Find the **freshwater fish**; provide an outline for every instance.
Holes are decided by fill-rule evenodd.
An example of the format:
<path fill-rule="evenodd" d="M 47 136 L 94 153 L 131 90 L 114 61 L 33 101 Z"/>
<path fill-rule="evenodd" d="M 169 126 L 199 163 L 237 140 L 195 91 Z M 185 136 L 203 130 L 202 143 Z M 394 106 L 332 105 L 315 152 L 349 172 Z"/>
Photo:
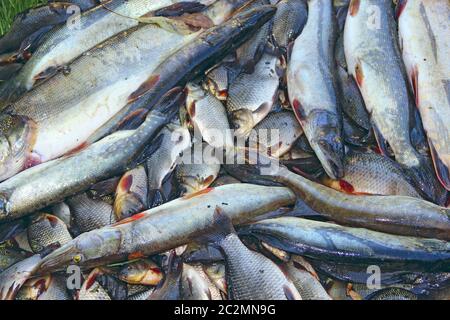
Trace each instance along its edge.
<path fill-rule="evenodd" d="M 240 46 L 236 50 L 236 61 L 239 66 L 239 72 L 253 73 L 256 64 L 261 58 L 269 38 L 270 33 L 272 28 L 272 19 L 270 21 L 261 26 L 257 32 L 250 38 Z M 249 9 L 257 8 L 261 6 L 270 4 L 268 0 L 257 0 L 249 3 L 245 8 L 246 10 Z"/>
<path fill-rule="evenodd" d="M 191 144 L 191 137 L 189 131 L 186 127 L 174 124 L 170 124 L 161 130 L 156 140 L 160 141 L 159 146 L 156 150 L 147 160 L 145 164 L 148 175 L 148 203 L 149 207 L 157 206 L 167 201 L 162 191 L 163 181 L 175 168 L 184 150 L 190 148 Z"/>
<path fill-rule="evenodd" d="M 213 232 L 203 238 L 219 248 L 225 257 L 227 279 L 228 295 L 229 299 L 238 300 L 301 300 L 300 294 L 292 283 L 275 263 L 261 254 L 250 250 L 242 243 L 235 232 L 231 221 L 225 213 L 217 206 L 214 215 L 214 223 Z"/>
<path fill-rule="evenodd" d="M 287 273 L 289 278 L 292 280 L 295 286 L 299 292 L 303 300 L 332 300 L 330 296 L 329 296 L 317 277 L 316 277 L 308 271 L 303 268 L 299 263 L 294 260 L 297 258 L 293 258 L 292 260 L 283 266 Z"/>
<path fill-rule="evenodd" d="M 365 266 L 373 264 L 379 265 L 385 271 L 402 266 L 402 270 L 425 271 L 448 271 L 449 267 L 448 262 L 450 258 L 450 243 L 446 241 L 392 235 L 360 228 L 350 228 L 330 223 L 291 217 L 282 217 L 264 220 L 240 228 L 239 234 L 253 236 L 274 246 L 292 253 L 319 260 L 332 261 L 337 264 L 359 264 Z"/>
<path fill-rule="evenodd" d="M 187 163 L 182 162 L 177 165 L 175 176 L 179 183 L 179 187 L 181 190 L 181 195 L 193 194 L 206 189 L 214 182 L 219 174 L 221 166 L 219 160 L 214 155 L 214 149 L 210 148 L 211 152 L 206 154 L 208 158 L 205 158 L 205 150 L 208 146 L 202 149 L 203 160 L 196 162 L 194 157 L 194 160 Z M 195 146 L 192 150 L 195 154 Z"/>
<path fill-rule="evenodd" d="M 144 166 L 139 166 L 125 173 L 121 178 L 118 184 L 115 192 L 114 211 L 117 220 L 121 220 L 129 217 L 148 208 L 147 202 L 148 192 L 147 174 Z"/>
<path fill-rule="evenodd" d="M 188 264 L 183 264 L 183 268 L 181 286 L 181 295 L 184 300 L 213 300 L 211 291 L 215 289 L 218 296 L 220 296 L 216 287 L 210 282 L 208 278 L 204 273 L 201 267 L 200 268 L 196 268 Z"/>
<path fill-rule="evenodd" d="M 295 141 L 304 133 L 293 112 L 289 111 L 282 111 L 275 113 L 271 113 L 264 119 L 254 127 L 249 136 L 249 142 L 255 144 L 260 148 L 267 151 L 268 155 L 276 158 L 280 157 L 290 150 L 294 146 Z"/>
<path fill-rule="evenodd" d="M 40 263 L 42 259 L 40 255 L 36 254 L 29 257 L 23 260 L 12 265 L 8 268 L 0 273 L 0 300 L 14 300 L 17 293 L 25 282 L 34 274 Z"/>
<path fill-rule="evenodd" d="M 99 275 L 104 274 L 102 270 L 98 268 L 94 268 L 89 274 L 86 278 L 82 285 L 81 289 L 77 293 L 76 300 L 111 300 L 111 298 L 107 291 L 102 287 L 96 279 Z"/>
<path fill-rule="evenodd" d="M 168 268 L 165 278 L 161 283 L 152 293 L 147 300 L 181 300 L 181 279 L 183 271 L 183 264 L 180 258 L 173 252 L 169 255 Z"/>
<path fill-rule="evenodd" d="M 281 187 L 267 187 L 245 184 L 233 184 L 206 190 L 174 200 L 122 221 L 112 226 L 106 227 L 82 234 L 69 243 L 46 256 L 40 266 L 39 273 L 47 273 L 63 269 L 68 265 L 75 263 L 82 267 L 103 265 L 112 262 L 123 261 L 130 257 L 136 258 L 166 251 L 193 241 L 198 237 L 200 232 L 205 232 L 211 225 L 216 205 L 227 208 L 227 213 L 235 224 L 241 224 L 263 213 L 274 210 L 280 206 L 292 205 L 295 201 L 295 196 L 289 189 Z"/>
<path fill-rule="evenodd" d="M 161 103 L 148 114 L 144 123 L 136 130 L 119 131 L 91 145 L 80 152 L 47 162 L 29 169 L 1 183 L 0 188 L 1 197 L 0 204 L 0 221 L 16 219 L 44 207 L 60 202 L 65 198 L 86 190 L 94 183 L 116 176 L 145 160 L 148 156 L 145 151 L 147 146 L 147 153 L 152 153 L 151 145 L 147 145 L 159 130 L 175 116 L 181 102 L 184 98 L 180 88 L 175 88 L 164 96 Z"/>
<path fill-rule="evenodd" d="M 41 277 L 34 278 L 27 281 L 21 288 L 17 294 L 15 300 L 72 300 L 71 296 L 67 290 L 67 280 L 64 276 L 60 275 L 49 275 Z"/>
<path fill-rule="evenodd" d="M 30 246 L 34 253 L 39 253 L 47 248 L 54 248 L 59 247 L 63 245 L 73 239 L 67 228 L 64 222 L 55 216 L 48 214 L 41 214 L 36 217 L 29 226 L 27 230 L 28 239 Z"/>
<path fill-rule="evenodd" d="M 331 1 L 321 0 L 308 1 L 308 20 L 300 36 L 295 40 L 287 70 L 287 83 L 289 99 L 296 116 L 301 125 L 310 144 L 328 175 L 334 179 L 340 178 L 344 175 L 342 162 L 344 151 L 341 130 L 342 124 L 339 112 L 340 108 L 337 95 L 336 68 L 334 57 L 334 50 L 337 28 Z"/>
<path fill-rule="evenodd" d="M 418 297 L 412 292 L 408 290 L 400 288 L 392 287 L 394 288 L 387 288 L 379 290 L 372 294 L 367 297 L 366 300 L 418 300 Z"/>
<path fill-rule="evenodd" d="M 341 180 L 333 180 L 326 177 L 322 178 L 324 184 L 337 190 L 352 194 L 367 194 L 390 195 L 397 195 L 422 198 L 419 191 L 405 174 L 399 165 L 391 159 L 385 156 L 377 154 L 373 152 L 366 153 L 350 151 L 347 154 L 344 161 L 345 175 Z"/>
<path fill-rule="evenodd" d="M 245 73 L 241 73 L 231 84 L 229 88 L 226 107 L 237 137 L 247 137 L 252 129 L 267 116 L 276 101 L 281 71 L 278 66 L 279 58 L 271 54 L 265 53 L 255 66 L 253 73 L 249 74 Z"/>
<path fill-rule="evenodd" d="M 118 273 L 118 278 L 123 281 L 129 284 L 150 286 L 154 286 L 158 284 L 163 278 L 163 273 L 161 269 L 152 261 L 148 259 L 142 259 L 128 264 L 121 269 Z"/>
<path fill-rule="evenodd" d="M 81 233 L 89 231 L 115 223 L 116 219 L 114 215 L 112 206 L 104 201 L 99 199 L 91 199 L 85 192 L 66 199 L 66 201 L 70 208 L 73 225 L 73 229 L 76 229 L 77 233 Z"/>
<path fill-rule="evenodd" d="M 65 21 L 73 14 L 69 9 L 73 4 L 68 1 L 63 2 L 54 2 L 26 10 L 16 16 L 8 32 L 1 37 L 0 38 L 0 54 L 7 52 L 11 52 L 19 49 L 24 41 L 29 37 L 34 34 L 41 32 L 49 27 L 56 25 Z M 84 10 L 87 8 L 80 8 Z"/>
<path fill-rule="evenodd" d="M 448 18 L 450 14 L 450 3 L 444 0 L 430 1 L 412 0 L 404 1 L 399 1 L 398 22 L 398 30 L 403 58 L 407 71 L 409 82 L 415 95 L 416 104 L 419 110 L 430 148 L 436 173 L 441 183 L 446 189 L 450 191 L 450 123 L 444 119 L 450 119 L 450 64 L 448 60 L 450 54 Z"/>
<path fill-rule="evenodd" d="M 276 46 L 284 51 L 286 51 L 290 43 L 297 38 L 302 31 L 306 23 L 308 17 L 308 13 L 306 1 L 302 0 L 282 0 L 277 3 L 277 12 L 274 17 L 272 31 L 272 37 Z"/>
<path fill-rule="evenodd" d="M 0 118 L 0 150 L 3 159 L 0 164 L 0 180 L 4 180 L 25 169 L 82 149 L 104 136 L 96 134 L 105 126 L 127 105 L 133 92 L 138 89 L 156 67 L 170 54 L 195 38 L 199 32 L 186 35 L 166 30 L 159 26 L 152 24 L 126 31 L 80 57 L 71 66 L 71 72 L 67 75 L 59 74 L 22 97 L 6 109 Z M 158 95 L 164 95 L 165 91 Z"/>
<path fill-rule="evenodd" d="M 344 30 L 344 43 L 345 55 L 348 66 L 348 71 L 355 79 L 361 92 L 373 126 L 378 145 L 384 154 L 389 154 L 388 145 L 396 159 L 410 174 L 414 179 L 416 184 L 426 194 L 428 199 L 437 202 L 440 185 L 434 176 L 428 159 L 419 153 L 413 146 L 410 126 L 414 118 L 414 104 L 409 94 L 404 66 L 402 62 L 398 45 L 397 28 L 394 18 L 394 12 L 391 0 L 371 0 L 367 1 L 351 0 Z M 372 15 L 375 8 L 379 10 L 375 21 Z"/>
<path fill-rule="evenodd" d="M 187 94 L 186 106 L 189 117 L 194 126 L 194 129 L 198 130 L 204 140 L 213 147 L 222 148 L 233 144 L 233 135 L 231 131 L 225 107 L 222 102 L 210 93 L 206 91 L 200 86 L 191 82 L 186 86 Z"/>
<path fill-rule="evenodd" d="M 250 165 L 241 164 L 237 165 L 224 164 L 224 167 L 228 173 L 238 177 L 245 182 L 266 180 L 270 183 L 276 182 L 291 188 L 302 201 L 313 210 L 328 218 L 341 224 L 365 228 L 388 233 L 408 236 L 440 239 L 449 241 L 450 237 L 450 209 L 442 207 L 421 199 L 404 196 L 352 195 L 340 192 L 307 179 L 290 171 L 285 167 L 277 162 L 260 154 L 258 163 Z"/>
<path fill-rule="evenodd" d="M 27 64 L 14 79 L 3 85 L 0 89 L 0 102 L 13 101 L 32 88 L 38 79 L 46 79 L 84 53 L 100 44 L 106 40 L 139 24 L 139 18 L 151 12 L 173 4 L 175 0 L 161 0 L 157 1 L 135 0 L 124 1 L 120 0 L 114 0 L 72 18 L 71 22 L 61 25 L 47 33 L 41 44 Z M 212 1 L 205 0 L 203 4 L 208 4 Z M 147 41 L 141 41 L 140 46 Z M 148 62 L 153 60 L 144 59 Z M 72 64 L 69 69 L 73 70 Z"/>

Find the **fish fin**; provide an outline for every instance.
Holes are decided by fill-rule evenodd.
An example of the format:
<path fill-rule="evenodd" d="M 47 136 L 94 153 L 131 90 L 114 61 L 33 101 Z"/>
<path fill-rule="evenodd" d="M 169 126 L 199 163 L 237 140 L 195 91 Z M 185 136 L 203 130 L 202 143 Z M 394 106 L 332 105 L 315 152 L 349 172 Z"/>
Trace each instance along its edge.
<path fill-rule="evenodd" d="M 49 67 L 44 71 L 34 76 L 33 80 L 38 81 L 44 81 L 52 77 L 58 73 L 59 69 L 58 67 Z"/>
<path fill-rule="evenodd" d="M 215 244 L 219 243 L 226 237 L 231 234 L 237 234 L 232 223 L 232 220 L 224 213 L 223 209 L 218 206 L 216 206 L 213 217 L 211 228 L 209 232 L 199 237 L 198 240 L 199 242 Z"/>
<path fill-rule="evenodd" d="M 186 99 L 186 95 L 182 87 L 175 87 L 165 93 L 153 107 L 151 111 L 152 114 L 156 113 L 160 113 L 164 116 L 168 123 L 179 113 L 179 109 Z"/>
<path fill-rule="evenodd" d="M 139 86 L 139 88 L 133 92 L 132 92 L 128 98 L 127 104 L 129 104 L 137 100 L 147 93 L 149 91 L 157 84 L 160 79 L 160 75 L 154 74 L 153 74 Z"/>
<path fill-rule="evenodd" d="M 164 204 L 167 200 L 162 190 L 158 189 L 151 189 L 148 193 L 148 200 L 149 208 L 153 208 L 161 205 Z"/>
<path fill-rule="evenodd" d="M 382 135 L 380 130 L 378 128 L 373 122 L 372 124 L 373 130 L 378 147 L 382 155 L 388 156 L 392 156 L 388 149 L 388 145 L 387 142 Z"/>
<path fill-rule="evenodd" d="M 126 115 L 117 125 L 117 130 L 132 130 L 136 129 L 143 123 L 148 112 L 148 110 L 141 108 L 140 108 Z"/>
<path fill-rule="evenodd" d="M 180 16 L 187 13 L 195 13 L 203 11 L 206 7 L 205 5 L 199 2 L 195 2 L 181 1 L 183 2 L 178 2 L 158 10 L 154 11 L 153 14 L 155 16 L 167 17 Z"/>
<path fill-rule="evenodd" d="M 402 166 L 402 169 L 405 173 L 411 180 L 412 183 L 416 188 L 424 199 L 430 201 L 439 205 L 444 205 L 446 196 L 446 191 L 439 182 L 434 173 L 433 167 L 431 161 L 428 157 L 418 155 L 419 159 L 419 164 L 416 166 L 409 166 L 411 167 Z"/>
<path fill-rule="evenodd" d="M 286 297 L 287 300 L 301 300 L 300 294 L 299 294 L 297 290 L 292 287 L 294 286 L 290 286 L 286 284 L 283 287 L 284 293 Z"/>
<path fill-rule="evenodd" d="M 145 146 L 144 148 L 138 157 L 134 159 L 130 165 L 128 166 L 128 170 L 130 170 L 145 162 L 156 150 L 160 147 L 163 140 L 163 136 L 162 135 L 158 135 L 158 136 Z"/>
<path fill-rule="evenodd" d="M 395 8 L 395 13 L 397 20 L 400 17 L 404 10 L 407 4 L 408 0 L 399 0 L 397 3 L 396 10 Z"/>
<path fill-rule="evenodd" d="M 265 102 L 261 104 L 256 110 L 252 112 L 255 115 L 259 115 L 268 114 L 266 113 L 270 112 L 271 106 L 269 103 Z"/>
<path fill-rule="evenodd" d="M 143 16 L 137 19 L 140 23 L 151 24 L 156 25 L 166 31 L 183 35 L 188 35 L 197 32 L 198 30 L 193 29 L 192 26 L 184 22 L 183 19 L 175 19 L 164 17 L 154 17 L 156 16 L 149 17 Z"/>
<path fill-rule="evenodd" d="M 181 21 L 186 25 L 193 31 L 197 31 L 201 29 L 208 29 L 214 26 L 214 22 L 208 17 L 200 13 L 191 13 L 187 14 L 183 14 L 182 16 L 174 18 L 175 19 L 179 21 Z"/>
<path fill-rule="evenodd" d="M 435 148 L 433 143 L 429 140 L 429 144 L 433 162 L 434 168 L 436 172 L 438 178 L 440 182 L 444 187 L 446 190 L 450 191 L 450 168 L 446 166 L 440 158 Z"/>
<path fill-rule="evenodd" d="M 37 270 L 42 259 L 40 255 L 37 254 L 27 258 L 11 266 L 2 272 L 0 274 L 0 300 L 13 300 L 20 289 L 27 280 L 32 277 L 36 270 Z"/>

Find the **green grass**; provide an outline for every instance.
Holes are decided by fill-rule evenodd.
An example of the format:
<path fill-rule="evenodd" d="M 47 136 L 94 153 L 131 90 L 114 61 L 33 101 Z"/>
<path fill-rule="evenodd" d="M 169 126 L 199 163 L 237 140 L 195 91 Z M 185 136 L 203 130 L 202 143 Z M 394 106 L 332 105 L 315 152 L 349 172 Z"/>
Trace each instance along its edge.
<path fill-rule="evenodd" d="M 27 9 L 47 2 L 47 0 L 0 0 L 0 36 L 6 32 L 7 32 L 16 15 L 17 14 Z"/>

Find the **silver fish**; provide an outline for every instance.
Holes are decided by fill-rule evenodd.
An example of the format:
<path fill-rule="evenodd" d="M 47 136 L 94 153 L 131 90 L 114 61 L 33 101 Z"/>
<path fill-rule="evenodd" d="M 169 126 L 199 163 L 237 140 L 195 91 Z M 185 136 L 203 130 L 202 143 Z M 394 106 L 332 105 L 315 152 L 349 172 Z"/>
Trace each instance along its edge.
<path fill-rule="evenodd" d="M 239 137 L 247 137 L 251 130 L 261 121 L 266 117 L 271 110 L 277 98 L 280 74 L 280 70 L 278 64 L 279 58 L 270 54 L 264 54 L 255 66 L 254 72 L 250 74 L 242 73 L 234 80 L 230 86 L 226 107 L 234 128 L 236 129 L 235 135 Z"/>
<path fill-rule="evenodd" d="M 295 287 L 276 264 L 261 254 L 250 250 L 242 243 L 236 234 L 230 220 L 220 208 L 216 207 L 216 211 L 214 215 L 214 231 L 209 235 L 205 236 L 206 240 L 219 248 L 222 252 L 225 258 L 227 276 L 228 292 L 228 298 L 235 300 L 271 300 L 275 299 L 280 300 L 301 300 L 300 295 Z"/>
<path fill-rule="evenodd" d="M 450 13 L 450 3 L 444 0 L 430 1 L 412 0 L 399 2 L 398 27 L 403 59 L 407 70 L 409 81 L 415 95 L 416 104 L 420 112 L 423 125 L 427 135 L 436 173 L 445 189 L 450 190 L 450 122 L 445 119 L 450 119 L 450 64 L 448 60 L 450 53 L 450 46 L 448 40 L 450 36 L 448 20 Z"/>
<path fill-rule="evenodd" d="M 29 169 L 1 183 L 0 188 L 1 197 L 0 204 L 0 220 L 16 219 L 44 207 L 61 201 L 66 197 L 71 196 L 87 189 L 94 183 L 107 179 L 128 170 L 130 165 L 136 165 L 136 157 L 142 154 L 146 145 L 155 135 L 161 127 L 168 123 L 175 114 L 179 106 L 180 100 L 184 98 L 179 89 L 175 89 L 164 97 L 160 104 L 149 113 L 144 123 L 137 130 L 120 131 L 108 136 L 78 153 L 47 162 Z M 139 161 L 145 161 L 145 157 Z"/>
<path fill-rule="evenodd" d="M 331 1 L 323 0 L 310 0 L 308 4 L 308 20 L 302 34 L 295 40 L 287 70 L 287 82 L 289 98 L 293 109 L 301 125 L 310 144 L 328 175 L 334 179 L 340 178 L 344 175 L 342 161 L 344 152 L 341 131 L 341 121 L 338 109 L 337 85 L 335 72 L 336 68 L 334 57 L 334 49 L 337 29 Z"/>

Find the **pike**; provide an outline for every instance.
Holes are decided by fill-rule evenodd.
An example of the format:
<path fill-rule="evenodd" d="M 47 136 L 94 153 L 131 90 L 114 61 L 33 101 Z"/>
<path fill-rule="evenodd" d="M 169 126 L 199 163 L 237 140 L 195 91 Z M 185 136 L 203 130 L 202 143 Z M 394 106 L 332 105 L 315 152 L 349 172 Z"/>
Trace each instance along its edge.
<path fill-rule="evenodd" d="M 328 175 L 335 180 L 344 175 L 342 160 L 344 153 L 343 141 L 341 135 L 342 120 L 338 112 L 339 108 L 337 94 L 336 64 L 334 57 L 334 48 L 336 40 L 337 27 L 331 1 L 321 0 L 309 0 L 308 5 L 308 20 L 300 36 L 295 40 L 287 70 L 287 81 L 289 98 L 293 109 L 314 151 Z"/>
<path fill-rule="evenodd" d="M 43 274 L 62 269 L 74 263 L 83 268 L 101 265 L 108 263 L 160 253 L 193 241 L 213 227 L 213 218 L 216 206 L 227 208 L 226 214 L 232 219 L 233 224 L 242 224 L 257 216 L 282 206 L 290 205 L 295 202 L 295 196 L 289 189 L 282 187 L 268 187 L 246 184 L 234 184 L 204 190 L 196 194 L 192 194 L 172 201 L 133 216 L 114 225 L 82 234 L 70 242 L 46 256 L 40 266 L 39 273 Z"/>
<path fill-rule="evenodd" d="M 118 131 L 93 144 L 80 152 L 47 162 L 24 171 L 0 184 L 0 222 L 16 219 L 47 206 L 60 202 L 65 198 L 86 190 L 94 183 L 110 178 L 132 168 L 140 162 L 145 161 L 147 153 L 151 152 L 152 145 L 146 146 L 160 129 L 171 120 L 178 110 L 179 104 L 184 97 L 180 88 L 175 88 L 164 96 L 160 104 L 151 111 L 142 125 L 135 130 Z"/>
<path fill-rule="evenodd" d="M 449 27 L 450 5 L 446 0 L 425 1 L 417 0 L 403 0 L 398 3 L 399 8 L 398 13 L 399 35 L 404 62 L 407 70 L 409 81 L 415 95 L 416 104 L 420 112 L 424 128 L 427 135 L 436 173 L 441 183 L 446 189 L 450 191 L 450 120 L 450 70 L 450 63 L 448 59 L 450 55 L 450 46 L 448 42 L 450 35 Z"/>
<path fill-rule="evenodd" d="M 450 208 L 442 207 L 421 199 L 405 196 L 357 195 L 346 194 L 309 180 L 292 172 L 272 159 L 259 154 L 258 163 L 253 165 L 245 164 L 234 165 L 228 164 L 223 167 L 230 174 L 246 182 L 269 182 L 284 185 L 293 190 L 300 199 L 306 203 L 310 208 L 331 220 L 344 225 L 356 227 L 361 227 L 377 231 L 406 236 L 430 238 L 445 240 L 450 240 Z"/>
<path fill-rule="evenodd" d="M 379 147 L 384 154 L 388 154 L 388 146 L 391 148 L 397 162 L 410 172 L 417 186 L 426 194 L 428 199 L 438 202 L 437 198 L 440 186 L 435 186 L 431 163 L 413 147 L 410 125 L 414 119 L 414 107 L 408 91 L 405 72 L 397 42 L 396 24 L 394 18 L 394 12 L 391 0 L 351 0 L 344 31 L 344 49 L 349 73 L 353 76 L 357 83 L 369 113 Z M 372 13 L 375 9 L 377 13 L 377 20 L 373 21 Z M 415 127 L 421 131 L 420 125 Z"/>
<path fill-rule="evenodd" d="M 59 26 L 48 33 L 39 48 L 27 64 L 14 79 L 3 85 L 0 89 L 0 104 L 16 100 L 21 95 L 30 90 L 35 85 L 37 80 L 49 78 L 58 68 L 62 68 L 87 51 L 95 47 L 104 41 L 128 29 L 138 26 L 139 18 L 151 12 L 171 5 L 179 1 L 173 0 L 159 0 L 155 1 L 141 0 L 112 0 L 70 19 L 74 21 Z M 202 4 L 210 4 L 211 0 L 205 0 Z"/>

